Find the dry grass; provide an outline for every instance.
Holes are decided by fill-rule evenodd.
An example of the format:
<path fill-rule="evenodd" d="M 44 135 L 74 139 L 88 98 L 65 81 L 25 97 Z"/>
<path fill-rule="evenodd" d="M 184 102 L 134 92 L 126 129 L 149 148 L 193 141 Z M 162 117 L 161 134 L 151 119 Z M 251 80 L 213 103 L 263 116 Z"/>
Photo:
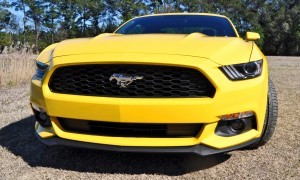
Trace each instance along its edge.
<path fill-rule="evenodd" d="M 188 155 L 145 154 L 125 153 L 115 153 L 64 147 L 47 147 L 41 144 L 34 136 L 34 119 L 28 103 L 29 89 L 29 84 L 10 88 L 5 87 L 0 88 L 0 179 L 95 179 L 111 179 L 115 180 L 134 179 L 247 179 L 299 179 L 300 175 L 300 123 L 299 119 L 300 115 L 300 57 L 269 57 L 270 75 L 277 89 L 279 102 L 279 117 L 274 136 L 268 144 L 256 150 L 244 150 L 236 151 L 226 154 L 203 157 Z"/>
<path fill-rule="evenodd" d="M 36 55 L 19 54 L 1 54 L 0 57 L 0 87 L 7 86 L 11 86 L 23 83 L 29 82 L 29 81 L 33 74 L 35 69 L 35 66 L 34 61 L 36 57 Z"/>

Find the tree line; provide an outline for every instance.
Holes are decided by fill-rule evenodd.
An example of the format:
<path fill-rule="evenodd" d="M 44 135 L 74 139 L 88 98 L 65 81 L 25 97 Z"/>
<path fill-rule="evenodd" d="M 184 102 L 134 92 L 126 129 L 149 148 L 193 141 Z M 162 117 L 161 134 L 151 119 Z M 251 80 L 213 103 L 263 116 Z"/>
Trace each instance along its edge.
<path fill-rule="evenodd" d="M 230 18 L 237 28 L 242 38 L 246 31 L 254 31 L 260 34 L 261 38 L 257 43 L 267 55 L 300 55 L 300 5 L 299 0 L 258 0 L 254 1 L 250 0 L 0 0 L 0 51 L 6 46 L 20 42 L 19 44 L 28 44 L 34 47 L 34 51 L 37 53 L 50 44 L 61 41 L 65 39 L 83 37 L 92 37 L 105 32 L 112 32 L 122 23 L 136 16 L 154 13 L 187 12 L 199 12 L 216 13 L 224 15 Z M 12 12 L 17 12 L 22 15 L 22 19 L 20 19 Z"/>

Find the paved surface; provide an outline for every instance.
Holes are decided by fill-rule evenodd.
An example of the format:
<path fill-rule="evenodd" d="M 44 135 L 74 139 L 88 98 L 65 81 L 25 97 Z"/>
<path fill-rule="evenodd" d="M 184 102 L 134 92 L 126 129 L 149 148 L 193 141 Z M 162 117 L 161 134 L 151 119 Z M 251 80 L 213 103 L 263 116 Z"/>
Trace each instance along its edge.
<path fill-rule="evenodd" d="M 256 150 L 242 150 L 229 153 L 206 157 L 200 157 L 193 155 L 142 154 L 118 153 L 79 149 L 64 147 L 47 147 L 38 142 L 34 135 L 34 120 L 29 107 L 29 89 L 28 85 L 0 89 L 0 179 L 80 179 L 135 179 L 245 179 L 300 179 L 300 123 L 299 119 L 300 113 L 300 57 L 269 57 L 270 73 L 278 92 L 279 104 L 279 115 L 278 124 L 274 136 L 267 145 Z"/>

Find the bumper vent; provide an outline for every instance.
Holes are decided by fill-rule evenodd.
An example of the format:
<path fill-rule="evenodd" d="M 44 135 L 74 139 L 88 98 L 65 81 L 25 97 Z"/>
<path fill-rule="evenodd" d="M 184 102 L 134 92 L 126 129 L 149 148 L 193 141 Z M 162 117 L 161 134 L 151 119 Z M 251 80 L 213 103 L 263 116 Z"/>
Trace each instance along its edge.
<path fill-rule="evenodd" d="M 50 80 L 49 85 L 51 91 L 56 93 L 80 95 L 92 96 L 115 97 L 153 97 L 162 97 L 166 98 L 171 97 L 213 97 L 215 93 L 215 89 L 206 77 L 200 72 L 194 69 L 189 68 L 168 66 L 150 65 L 126 65 L 122 64 L 114 65 L 99 64 L 97 65 L 77 65 L 58 68 L 53 74 Z M 134 81 L 125 88 L 118 85 L 116 80 L 110 81 L 110 77 L 116 73 L 120 73 L 132 76 L 144 77 Z"/>
<path fill-rule="evenodd" d="M 97 121 L 79 120 L 63 118 L 57 118 L 63 129 L 70 132 L 74 132 L 86 134 L 100 135 L 104 136 L 121 137 L 155 137 L 160 138 L 168 137 L 172 138 L 172 137 L 176 138 L 181 137 L 193 137 L 197 135 L 201 129 L 202 124 L 156 124 L 120 123 L 103 122 Z"/>

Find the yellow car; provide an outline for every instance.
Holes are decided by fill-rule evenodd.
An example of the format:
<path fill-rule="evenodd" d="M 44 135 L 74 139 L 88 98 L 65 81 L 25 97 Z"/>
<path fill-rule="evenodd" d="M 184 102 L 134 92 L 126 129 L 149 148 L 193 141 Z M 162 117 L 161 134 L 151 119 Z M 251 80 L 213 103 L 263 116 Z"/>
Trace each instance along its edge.
<path fill-rule="evenodd" d="M 193 13 L 181 13 L 179 14 L 161 14 L 138 17 L 128 21 L 111 34 L 102 34 L 93 38 L 86 38 L 66 40 L 49 46 L 36 58 L 36 72 L 31 82 L 31 92 L 30 101 L 36 120 L 35 128 L 38 139 L 47 145 L 62 145 L 113 151 L 145 152 L 190 153 L 205 155 L 220 153 L 242 148 L 256 148 L 266 143 L 274 132 L 277 116 L 277 100 L 274 86 L 268 77 L 268 64 L 266 58 L 253 41 L 261 38 L 257 33 L 247 32 L 245 40 L 240 37 L 230 20 L 224 16 L 213 14 Z"/>

